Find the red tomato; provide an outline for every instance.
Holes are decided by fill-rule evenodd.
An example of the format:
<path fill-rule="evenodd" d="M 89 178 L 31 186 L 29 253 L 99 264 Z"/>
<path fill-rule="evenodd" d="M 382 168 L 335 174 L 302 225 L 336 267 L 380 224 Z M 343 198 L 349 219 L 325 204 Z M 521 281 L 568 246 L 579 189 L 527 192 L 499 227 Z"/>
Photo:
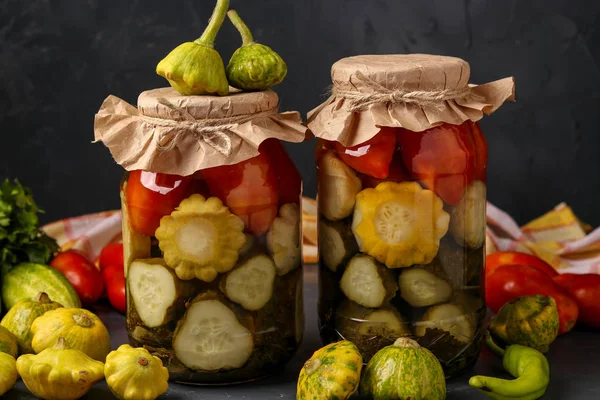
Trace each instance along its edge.
<path fill-rule="evenodd" d="M 579 321 L 589 326 L 600 329 L 600 275 L 594 274 L 562 274 L 553 278 L 555 282 L 574 298 L 578 305 L 580 310 L 579 317 Z"/>
<path fill-rule="evenodd" d="M 275 139 L 269 139 L 261 144 L 261 151 L 265 151 L 271 161 L 272 165 L 276 166 L 275 170 L 277 177 L 277 181 L 279 193 L 279 205 L 291 203 L 299 204 L 302 187 L 302 178 L 295 165 L 279 140 Z"/>
<path fill-rule="evenodd" d="M 462 198 L 467 187 L 474 179 L 477 162 L 478 164 L 476 146 L 468 121 L 460 126 L 456 125 L 445 124 L 422 132 L 415 132 L 404 129 L 398 129 L 398 140 L 402 152 L 404 163 L 411 174 L 428 188 L 436 192 L 444 202 L 450 205 L 457 205 Z"/>
<path fill-rule="evenodd" d="M 130 172 L 126 188 L 126 196 L 130 221 L 134 229 L 146 236 L 154 236 L 156 230 L 159 226 L 161 217 L 168 215 L 185 199 L 197 191 L 197 180 L 190 177 L 186 177 L 142 171 L 137 170 Z"/>
<path fill-rule="evenodd" d="M 486 183 L 487 172 L 488 154 L 488 148 L 486 139 L 482 132 L 478 123 L 469 121 L 471 126 L 471 130 L 472 132 L 475 145 L 475 153 L 477 160 L 475 168 L 474 176 L 474 180 L 478 180 Z"/>
<path fill-rule="evenodd" d="M 102 295 L 104 291 L 104 287 L 101 273 L 83 254 L 75 250 L 69 250 L 58 254 L 50 263 L 50 266 L 62 273 L 72 285 L 77 293 L 83 305 L 87 307 L 95 304 Z"/>
<path fill-rule="evenodd" d="M 363 188 L 373 188 L 382 182 L 389 181 L 398 183 L 408 181 L 412 181 L 410 174 L 406 169 L 402 161 L 402 157 L 399 151 L 397 151 L 393 158 L 389 167 L 389 173 L 386 179 L 380 179 L 364 174 L 358 174 L 358 176 L 361 180 Z"/>
<path fill-rule="evenodd" d="M 486 274 L 485 289 L 486 302 L 488 307 L 495 313 L 505 304 L 511 300 L 518 297 L 539 294 L 553 297 L 557 304 L 560 323 L 559 330 L 559 335 L 570 331 L 575 324 L 579 313 L 577 303 L 554 282 L 551 277 L 539 270 L 530 266 L 518 265 L 504 265 L 496 268 L 491 274 Z"/>
<path fill-rule="evenodd" d="M 390 164 L 394 155 L 396 148 L 396 133 L 394 128 L 382 128 L 378 134 L 369 140 L 359 145 L 347 148 L 336 142 L 334 146 L 337 153 L 344 162 L 356 171 L 371 176 L 375 178 L 384 179 L 388 177 Z"/>
<path fill-rule="evenodd" d="M 110 243 L 103 248 L 99 257 L 99 266 L 101 271 L 105 269 L 108 265 L 117 265 L 122 266 L 124 265 L 123 252 L 123 243 Z"/>
<path fill-rule="evenodd" d="M 244 221 L 247 231 L 253 234 L 260 235 L 266 233 L 277 215 L 279 202 L 276 167 L 271 162 L 266 153 L 261 153 L 260 155 L 234 165 L 222 166 L 206 169 L 201 171 L 213 196 L 219 197 L 230 210 Z"/>
<path fill-rule="evenodd" d="M 536 256 L 519 252 L 508 251 L 504 252 L 496 252 L 486 256 L 486 265 L 485 263 L 486 275 L 492 272 L 497 268 L 501 266 L 510 264 L 515 265 L 520 265 L 529 266 L 539 270 L 540 271 L 551 277 L 559 275 L 553 267 L 543 260 Z"/>
<path fill-rule="evenodd" d="M 122 266 L 116 265 L 108 265 L 102 272 L 102 276 L 106 285 L 108 297 L 111 304 L 116 310 L 122 313 L 125 313 L 127 308 L 124 270 Z"/>

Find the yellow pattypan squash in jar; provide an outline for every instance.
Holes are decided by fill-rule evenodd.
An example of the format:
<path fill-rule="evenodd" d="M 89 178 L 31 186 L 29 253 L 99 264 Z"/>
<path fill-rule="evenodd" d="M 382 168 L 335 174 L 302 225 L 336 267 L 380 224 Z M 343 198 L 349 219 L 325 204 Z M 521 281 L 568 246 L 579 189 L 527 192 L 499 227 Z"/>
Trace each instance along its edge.
<path fill-rule="evenodd" d="M 146 349 L 140 348 L 133 348 L 128 345 L 122 345 L 116 351 L 112 351 L 107 357 L 104 371 L 107 383 L 112 392 L 120 399 L 129 400 L 151 400 L 155 399 L 168 390 L 168 384 L 169 374 L 159 358 L 151 355 Z"/>
<path fill-rule="evenodd" d="M 449 214 L 443 210 L 443 201 L 432 191 L 424 189 L 416 182 L 383 182 L 373 189 L 367 189 L 360 192 L 356 197 L 356 205 L 353 216 L 352 229 L 361 251 L 370 255 L 390 268 L 406 267 L 417 264 L 429 264 L 437 255 L 440 239 L 447 233 L 450 219 Z"/>
<path fill-rule="evenodd" d="M 71 348 L 81 351 L 92 358 L 96 360 L 104 362 L 111 348 L 109 333 L 102 321 L 94 314 L 87 310 L 76 308 L 61 308 L 48 312 L 34 321 L 31 327 L 31 332 L 33 335 L 32 346 L 36 353 L 39 353 L 45 349 L 52 347 L 56 342 L 59 337 L 63 337 Z"/>
<path fill-rule="evenodd" d="M 36 355 L 24 355 L 19 358 L 16 363 L 17 370 L 27 388 L 36 396 L 44 399 L 61 400 L 73 400 L 78 399 L 88 392 L 93 384 L 103 379 L 104 375 L 104 364 L 89 357 L 80 351 L 70 348 L 64 338 L 59 338 L 55 345 Z"/>
<path fill-rule="evenodd" d="M 10 390 L 15 384 L 18 378 L 18 375 L 16 367 L 16 363 L 14 357 L 8 354 L 4 353 L 0 353 L 0 396 L 1 396 Z"/>

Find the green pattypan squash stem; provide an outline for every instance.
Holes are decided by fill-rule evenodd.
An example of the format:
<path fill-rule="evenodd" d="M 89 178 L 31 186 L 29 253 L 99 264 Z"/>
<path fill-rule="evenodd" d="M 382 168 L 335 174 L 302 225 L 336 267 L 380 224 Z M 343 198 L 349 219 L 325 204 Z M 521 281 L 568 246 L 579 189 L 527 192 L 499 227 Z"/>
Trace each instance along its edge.
<path fill-rule="evenodd" d="M 209 47 L 214 49 L 214 43 L 217 35 L 227 15 L 227 12 L 229 8 L 229 0 L 218 0 L 208 25 L 201 37 L 196 40 L 195 39 L 195 43 Z"/>
<path fill-rule="evenodd" d="M 248 27 L 241 18 L 238 13 L 234 10 L 230 10 L 227 14 L 230 20 L 235 27 L 239 32 L 242 38 L 243 46 L 247 46 L 255 43 L 254 40 L 253 35 Z"/>

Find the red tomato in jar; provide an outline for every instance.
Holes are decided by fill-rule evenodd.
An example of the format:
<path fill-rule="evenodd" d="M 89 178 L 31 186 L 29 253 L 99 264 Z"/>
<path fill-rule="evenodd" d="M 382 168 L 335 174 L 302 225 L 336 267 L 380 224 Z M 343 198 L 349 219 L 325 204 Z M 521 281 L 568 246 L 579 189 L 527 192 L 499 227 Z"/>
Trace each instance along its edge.
<path fill-rule="evenodd" d="M 475 140 L 471 127 L 471 122 L 467 121 L 461 125 L 444 124 L 421 132 L 415 132 L 404 129 L 398 129 L 398 141 L 403 157 L 404 163 L 411 174 L 429 189 L 435 191 L 444 202 L 450 205 L 457 205 L 464 195 L 466 189 L 476 177 L 486 176 L 482 169 L 487 159 L 487 151 L 480 156 L 484 144 L 482 136 Z"/>
<path fill-rule="evenodd" d="M 359 145 L 347 148 L 337 142 L 334 146 L 337 154 L 345 163 L 356 171 L 378 179 L 384 179 L 388 177 L 389 173 L 390 165 L 396 149 L 396 133 L 394 128 L 388 128 L 384 127 L 378 134 L 369 140 Z"/>
<path fill-rule="evenodd" d="M 276 166 L 275 171 L 277 176 L 277 180 L 279 201 L 279 205 L 291 203 L 299 204 L 302 188 L 302 178 L 295 165 L 280 141 L 277 139 L 268 139 L 260 145 L 261 152 L 265 151 L 270 160 L 272 165 Z"/>
<path fill-rule="evenodd" d="M 221 166 L 202 170 L 201 172 L 207 183 L 212 195 L 218 197 L 232 212 L 243 220 L 247 231 L 255 235 L 262 235 L 268 231 L 278 212 L 279 199 L 276 168 L 272 163 L 268 155 L 264 152 L 253 158 L 234 165 Z"/>
<path fill-rule="evenodd" d="M 484 135 L 477 122 L 468 121 L 470 124 L 475 146 L 475 152 L 477 161 L 476 163 L 474 175 L 474 180 L 478 180 L 486 183 L 487 174 L 488 152 L 488 147 L 487 142 Z"/>
<path fill-rule="evenodd" d="M 579 307 L 579 321 L 591 327 L 600 329 L 600 275 L 596 274 L 561 274 L 553 278 L 555 282 L 575 299 Z"/>
<path fill-rule="evenodd" d="M 521 265 L 504 265 L 497 268 L 489 274 L 486 274 L 485 289 L 486 304 L 493 312 L 497 313 L 502 306 L 508 302 L 518 297 L 540 294 L 547 296 L 552 296 L 556 301 L 559 317 L 559 334 L 565 333 L 571 330 L 577 321 L 579 310 L 576 302 L 555 283 L 550 276 L 539 270 L 533 267 Z"/>
<path fill-rule="evenodd" d="M 109 301 L 114 308 L 121 313 L 125 313 L 127 308 L 125 281 L 124 270 L 122 266 L 116 265 L 108 265 L 102 272 L 102 277 L 106 285 Z"/>
<path fill-rule="evenodd" d="M 396 183 L 412 181 L 412 177 L 403 164 L 401 152 L 397 151 L 394 156 L 389 167 L 389 173 L 386 179 L 380 179 L 364 174 L 358 174 L 358 176 L 361 180 L 363 188 L 374 188 L 379 184 L 386 181 L 396 182 Z"/>
<path fill-rule="evenodd" d="M 542 272 L 551 277 L 557 276 L 558 272 L 548 263 L 536 256 L 525 253 L 510 251 L 503 252 L 496 252 L 486 256 L 485 270 L 487 275 L 497 268 L 504 265 L 523 265 L 532 267 Z"/>
<path fill-rule="evenodd" d="M 105 269 L 108 265 L 115 265 L 124 266 L 123 243 L 110 243 L 103 248 L 100 254 L 99 259 L 99 266 L 101 271 Z"/>
<path fill-rule="evenodd" d="M 83 254 L 75 250 L 70 250 L 60 253 L 49 262 L 51 267 L 61 272 L 73 286 L 81 301 L 83 306 L 89 307 L 97 302 L 104 292 L 104 286 L 101 273 Z"/>
<path fill-rule="evenodd" d="M 156 230 L 160 225 L 160 219 L 164 216 L 168 215 L 185 199 L 198 191 L 198 181 L 192 177 L 186 177 L 137 170 L 130 172 L 126 187 L 126 195 L 129 218 L 134 229 L 145 236 L 154 236 Z"/>

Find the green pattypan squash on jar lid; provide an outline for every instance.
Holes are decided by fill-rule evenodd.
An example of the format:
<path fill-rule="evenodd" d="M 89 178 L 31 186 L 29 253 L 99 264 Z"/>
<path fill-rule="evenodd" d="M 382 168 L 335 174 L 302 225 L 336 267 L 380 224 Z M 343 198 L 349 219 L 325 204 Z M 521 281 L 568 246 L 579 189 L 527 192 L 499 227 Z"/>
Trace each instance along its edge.
<path fill-rule="evenodd" d="M 229 18 L 241 35 L 243 42 L 242 46 L 235 51 L 230 60 L 226 71 L 228 80 L 231 86 L 246 91 L 260 91 L 265 90 L 282 82 L 287 74 L 287 65 L 277 52 L 273 51 L 270 47 L 255 42 L 252 33 L 235 10 L 228 11 Z"/>
<path fill-rule="evenodd" d="M 421 346 L 415 341 L 409 338 L 398 338 L 393 345 L 385 347 L 375 354 L 366 367 L 360 385 L 359 391 L 361 395 L 378 400 L 444 400 L 446 396 L 446 385 L 444 373 L 438 360 L 429 350 Z"/>
<path fill-rule="evenodd" d="M 156 72 L 167 79 L 172 87 L 184 95 L 204 95 L 217 94 L 223 96 L 229 94 L 229 86 L 225 72 L 225 67 L 221 56 L 214 48 L 214 42 L 217 34 L 224 22 L 229 5 L 229 0 L 218 0 L 217 4 L 208 26 L 201 37 L 193 42 L 187 42 L 180 45 L 173 50 L 157 65 Z"/>

